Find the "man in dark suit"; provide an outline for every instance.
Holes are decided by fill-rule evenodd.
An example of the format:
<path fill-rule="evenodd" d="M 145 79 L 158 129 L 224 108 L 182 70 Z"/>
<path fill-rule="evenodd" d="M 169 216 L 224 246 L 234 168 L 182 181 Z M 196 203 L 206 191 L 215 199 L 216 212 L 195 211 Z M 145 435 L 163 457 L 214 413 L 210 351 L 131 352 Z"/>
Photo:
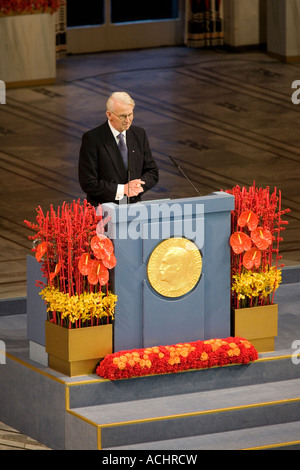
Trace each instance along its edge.
<path fill-rule="evenodd" d="M 118 202 L 124 198 L 131 198 L 124 200 L 131 203 L 139 201 L 142 193 L 150 189 L 157 183 L 159 175 L 157 166 L 152 156 L 147 136 L 144 129 L 132 125 L 135 103 L 126 92 L 115 92 L 108 99 L 106 108 L 107 122 L 83 134 L 80 152 L 78 173 L 80 186 L 87 195 L 87 200 L 94 206 L 107 202 Z"/>

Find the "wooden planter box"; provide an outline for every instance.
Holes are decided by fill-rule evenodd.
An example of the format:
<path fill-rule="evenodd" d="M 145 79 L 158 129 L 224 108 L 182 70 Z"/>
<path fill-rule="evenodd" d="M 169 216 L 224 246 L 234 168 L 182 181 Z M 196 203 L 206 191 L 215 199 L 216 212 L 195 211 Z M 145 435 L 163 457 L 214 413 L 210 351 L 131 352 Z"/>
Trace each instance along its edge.
<path fill-rule="evenodd" d="M 105 325 L 72 329 L 65 328 L 50 322 L 46 320 L 45 325 L 46 352 L 48 353 L 48 363 L 50 368 L 69 376 L 75 376 L 95 373 L 95 368 L 100 359 L 113 351 L 113 340 L 112 336 L 113 328 L 111 324 Z"/>
<path fill-rule="evenodd" d="M 247 339 L 251 342 L 258 352 L 274 351 L 275 347 L 275 338 L 278 333 L 278 307 L 276 303 L 272 305 L 237 309 L 233 310 L 233 335 Z"/>
<path fill-rule="evenodd" d="M 48 13 L 41 13 L 37 12 L 33 14 L 0 15 L 0 79 L 3 80 L 8 88 L 20 86 L 29 86 L 54 83 L 56 75 L 56 56 L 55 33 L 55 15 Z"/>

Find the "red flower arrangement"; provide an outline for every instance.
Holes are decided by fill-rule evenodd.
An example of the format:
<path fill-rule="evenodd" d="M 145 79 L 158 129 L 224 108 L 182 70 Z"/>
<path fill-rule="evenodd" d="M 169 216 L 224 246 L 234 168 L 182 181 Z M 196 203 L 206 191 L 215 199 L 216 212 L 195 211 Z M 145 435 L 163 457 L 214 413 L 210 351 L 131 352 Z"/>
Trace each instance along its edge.
<path fill-rule="evenodd" d="M 9 14 L 12 12 L 17 14 L 26 13 L 32 13 L 35 11 L 48 11 L 52 13 L 58 10 L 60 6 L 64 3 L 62 0 L 0 0 L 0 12 L 4 14 Z"/>
<path fill-rule="evenodd" d="M 116 264 L 112 242 L 104 234 L 104 223 L 101 214 L 97 215 L 96 209 L 85 200 L 82 205 L 79 200 L 70 204 L 65 203 L 55 211 L 52 206 L 45 216 L 41 207 L 37 208 L 36 224 L 24 220 L 24 224 L 37 233 L 29 237 L 37 246 L 33 248 L 37 261 L 41 263 L 41 270 L 46 282 L 36 282 L 43 289 L 41 293 L 48 306 L 49 320 L 62 326 L 75 327 L 89 326 L 100 324 L 105 320 L 108 324 L 113 318 L 116 296 L 108 291 L 109 272 Z"/>
<path fill-rule="evenodd" d="M 276 187 L 272 193 L 269 188 L 257 188 L 254 183 L 249 189 L 237 186 L 225 192 L 233 195 L 235 199 L 235 208 L 232 212 L 230 245 L 232 249 L 231 256 L 231 275 L 233 283 L 233 288 L 232 304 L 233 308 L 247 307 L 257 305 L 273 304 L 275 291 L 281 280 L 281 274 L 279 261 L 282 257 L 279 253 L 279 244 L 282 240 L 282 232 L 288 222 L 281 219 L 290 209 L 281 210 L 281 192 Z"/>
<path fill-rule="evenodd" d="M 140 349 L 135 349 L 128 351 L 121 351 L 108 355 L 101 361 L 96 370 L 96 374 L 101 377 L 111 380 L 116 380 L 128 378 L 159 374 L 175 373 L 188 370 L 196 370 L 232 364 L 246 364 L 259 358 L 255 348 L 248 340 L 237 337 L 230 337 L 225 339 L 212 339 L 210 340 L 176 344 L 171 346 L 158 346 Z"/>

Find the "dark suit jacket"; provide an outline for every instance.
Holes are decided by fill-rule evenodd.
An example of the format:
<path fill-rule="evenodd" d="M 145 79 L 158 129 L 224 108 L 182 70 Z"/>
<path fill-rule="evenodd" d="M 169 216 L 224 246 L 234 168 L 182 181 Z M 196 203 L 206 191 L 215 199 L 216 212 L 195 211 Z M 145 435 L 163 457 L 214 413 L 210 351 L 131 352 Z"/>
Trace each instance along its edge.
<path fill-rule="evenodd" d="M 96 205 L 107 202 L 114 202 L 118 184 L 126 184 L 128 181 L 128 174 L 123 162 L 116 142 L 107 122 L 85 133 L 82 138 L 82 142 L 80 152 L 78 173 L 80 186 L 87 195 L 87 199 L 91 204 Z M 128 154 L 130 175 L 130 179 L 141 179 L 146 182 L 143 186 L 145 192 L 154 186 L 158 180 L 158 169 L 151 152 L 146 134 L 143 128 L 132 126 L 126 132 L 126 141 L 128 149 Z M 136 202 L 140 200 L 140 195 L 130 199 L 130 202 Z"/>

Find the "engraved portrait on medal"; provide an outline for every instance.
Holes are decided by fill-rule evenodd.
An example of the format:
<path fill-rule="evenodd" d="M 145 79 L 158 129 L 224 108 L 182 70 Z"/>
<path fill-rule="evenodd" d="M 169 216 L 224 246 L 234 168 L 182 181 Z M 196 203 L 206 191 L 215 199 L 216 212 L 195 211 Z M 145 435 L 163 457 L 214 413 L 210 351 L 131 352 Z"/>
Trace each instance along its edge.
<path fill-rule="evenodd" d="M 193 242 L 184 238 L 178 238 L 174 237 L 163 241 L 157 245 L 151 254 L 148 262 L 147 271 L 149 283 L 156 292 L 166 297 L 179 297 L 188 293 L 195 287 L 199 280 L 202 270 L 202 259 L 200 251 Z"/>

